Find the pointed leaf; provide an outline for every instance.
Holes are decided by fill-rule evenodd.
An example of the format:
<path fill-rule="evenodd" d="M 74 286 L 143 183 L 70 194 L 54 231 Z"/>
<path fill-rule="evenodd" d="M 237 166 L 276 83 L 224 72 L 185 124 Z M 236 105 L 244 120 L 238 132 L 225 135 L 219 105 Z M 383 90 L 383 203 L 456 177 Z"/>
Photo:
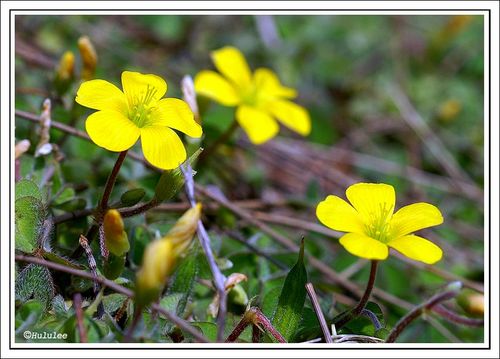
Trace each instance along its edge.
<path fill-rule="evenodd" d="M 299 326 L 301 319 L 306 296 L 305 284 L 307 283 L 307 273 L 304 264 L 304 241 L 302 240 L 298 261 L 290 271 L 286 278 L 278 301 L 278 305 L 274 314 L 272 322 L 273 326 L 280 332 L 287 341 L 291 340 Z"/>
<path fill-rule="evenodd" d="M 155 198 L 160 202 L 167 200 L 171 198 L 181 189 L 184 184 L 184 178 L 180 167 L 173 170 L 162 171 L 163 172 L 156 186 L 155 191 Z M 191 155 L 187 161 L 191 164 L 197 159 L 202 150 L 200 147 L 193 155 Z"/>

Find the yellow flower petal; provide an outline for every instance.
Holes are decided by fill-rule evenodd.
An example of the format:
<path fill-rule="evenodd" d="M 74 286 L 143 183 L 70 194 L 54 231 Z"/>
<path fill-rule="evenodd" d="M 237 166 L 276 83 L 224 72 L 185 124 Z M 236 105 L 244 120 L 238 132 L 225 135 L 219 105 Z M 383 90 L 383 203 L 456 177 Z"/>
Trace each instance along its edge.
<path fill-rule="evenodd" d="M 262 144 L 275 136 L 279 132 L 279 127 L 276 121 L 271 116 L 266 113 L 252 107 L 242 105 L 237 108 L 236 113 L 236 119 L 247 134 L 251 142 L 255 144 Z"/>
<path fill-rule="evenodd" d="M 350 253 L 359 257 L 369 259 L 382 260 L 386 259 L 388 255 L 388 249 L 387 245 L 381 242 L 369 237 L 362 234 L 354 233 L 348 233 L 341 237 L 339 241 L 342 246 Z"/>
<path fill-rule="evenodd" d="M 408 235 L 396 239 L 389 242 L 388 246 L 395 249 L 407 257 L 419 261 L 423 262 L 427 264 L 434 264 L 442 258 L 442 250 L 438 246 L 431 242 L 421 237 L 414 235 Z"/>
<path fill-rule="evenodd" d="M 186 158 L 186 152 L 184 146 L 179 137 L 174 131 L 166 127 L 158 126 L 149 126 L 140 129 L 142 147 L 145 158 L 153 165 L 161 169 L 173 169 L 178 167 Z"/>
<path fill-rule="evenodd" d="M 269 103 L 265 108 L 276 117 L 277 117 L 279 121 L 292 130 L 298 133 L 303 136 L 307 136 L 311 130 L 311 121 L 308 113 L 306 109 L 292 102 L 288 101 L 281 101 L 277 100 Z"/>
<path fill-rule="evenodd" d="M 114 85 L 109 82 L 102 80 L 90 80 L 82 83 L 78 89 L 75 101 L 81 105 L 90 108 L 100 110 L 112 110 L 120 112 L 126 115 L 128 110 L 126 97 L 123 92 Z"/>
<path fill-rule="evenodd" d="M 392 216 L 395 204 L 395 193 L 394 188 L 390 185 L 384 184 L 362 183 L 358 183 L 349 187 L 346 191 L 346 195 L 353 206 L 363 217 L 366 223 L 373 223 L 374 221 L 381 223 L 388 220 Z"/>
<path fill-rule="evenodd" d="M 166 98 L 159 101 L 151 111 L 151 118 L 150 125 L 155 126 L 168 126 L 184 133 L 191 137 L 199 138 L 202 134 L 202 127 L 194 120 L 194 116 L 187 103 L 179 99 L 171 98 Z"/>
<path fill-rule="evenodd" d="M 124 71 L 122 74 L 121 78 L 123 90 L 128 100 L 129 104 L 137 103 L 138 101 L 142 101 L 146 96 L 150 97 L 152 103 L 161 99 L 165 94 L 167 90 L 167 83 L 160 77 L 153 74 L 144 74 L 136 72 Z"/>
<path fill-rule="evenodd" d="M 128 149 L 133 146 L 139 137 L 140 133 L 139 128 L 120 112 L 109 110 L 99 111 L 92 114 L 88 117 L 85 124 L 86 130 L 93 142 L 94 142 L 99 146 L 111 151 L 120 152 Z"/>
<path fill-rule="evenodd" d="M 196 75 L 194 83 L 196 92 L 201 95 L 208 97 L 226 106 L 235 106 L 240 103 L 240 98 L 234 87 L 218 73 L 211 71 L 202 71 Z"/>
<path fill-rule="evenodd" d="M 256 88 L 263 92 L 264 96 L 267 97 L 277 98 L 278 97 L 292 99 L 296 97 L 297 93 L 295 89 L 282 86 L 278 78 L 274 72 L 266 68 L 260 68 L 255 71 L 253 79 Z"/>
<path fill-rule="evenodd" d="M 357 211 L 352 206 L 342 199 L 336 196 L 330 195 L 323 201 L 319 203 L 316 209 L 316 214 L 319 220 L 326 226 L 332 229 L 345 232 L 349 232 L 364 233 L 364 228 L 363 223 Z"/>
<path fill-rule="evenodd" d="M 400 208 L 393 216 L 391 220 L 391 236 L 397 238 L 414 232 L 421 229 L 438 225 L 443 223 L 443 218 L 438 208 L 428 203 L 416 203 Z"/>
<path fill-rule="evenodd" d="M 250 86 L 251 82 L 251 73 L 248 65 L 242 53 L 236 48 L 227 46 L 211 53 L 212 59 L 218 71 L 222 74 L 234 84 L 241 89 Z"/>

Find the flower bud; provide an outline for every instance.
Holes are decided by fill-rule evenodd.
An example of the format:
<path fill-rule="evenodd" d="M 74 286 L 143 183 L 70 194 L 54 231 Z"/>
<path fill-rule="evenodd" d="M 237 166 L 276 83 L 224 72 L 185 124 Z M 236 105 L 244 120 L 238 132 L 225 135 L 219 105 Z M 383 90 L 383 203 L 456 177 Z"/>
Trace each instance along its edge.
<path fill-rule="evenodd" d="M 122 256 L 129 251 L 130 247 L 127 234 L 124 230 L 124 224 L 120 214 L 117 210 L 111 209 L 106 212 L 103 223 L 105 238 L 106 247 L 108 248 L 109 252 L 117 256 Z"/>
<path fill-rule="evenodd" d="M 65 81 L 69 80 L 73 77 L 74 73 L 74 71 L 75 57 L 72 51 L 66 51 L 62 56 L 59 63 L 57 70 L 57 75 L 60 81 Z"/>
<path fill-rule="evenodd" d="M 202 207 L 201 203 L 197 203 L 195 207 L 188 209 L 183 215 L 175 224 L 165 236 L 163 239 L 171 242 L 174 253 L 175 258 L 176 258 L 183 254 L 190 244 L 197 229 L 197 225 L 199 220 L 201 216 L 201 211 Z"/>
<path fill-rule="evenodd" d="M 91 80 L 94 76 L 97 63 L 97 54 L 93 45 L 90 40 L 88 36 L 81 36 L 78 41 L 78 45 L 83 65 L 81 78 L 84 80 Z"/>
<path fill-rule="evenodd" d="M 480 317 L 484 317 L 484 295 L 480 293 L 469 290 L 464 290 L 457 298 L 457 302 L 467 314 L 474 316 Z"/>
<path fill-rule="evenodd" d="M 175 258 L 171 241 L 160 239 L 152 242 L 147 246 L 144 252 L 142 265 L 136 276 L 136 296 L 138 303 L 143 306 L 148 304 L 159 296 L 167 280 L 168 276 L 171 272 L 174 266 Z"/>
<path fill-rule="evenodd" d="M 30 147 L 31 144 L 29 140 L 25 139 L 20 141 L 15 145 L 15 159 L 17 159 L 21 157 L 25 152 L 27 152 Z"/>

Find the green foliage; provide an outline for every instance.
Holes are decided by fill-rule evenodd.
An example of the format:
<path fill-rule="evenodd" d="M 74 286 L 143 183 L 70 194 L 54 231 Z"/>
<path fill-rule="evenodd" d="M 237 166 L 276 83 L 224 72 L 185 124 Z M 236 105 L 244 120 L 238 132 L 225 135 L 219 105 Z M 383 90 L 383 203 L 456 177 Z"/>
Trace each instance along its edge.
<path fill-rule="evenodd" d="M 140 188 L 136 188 L 125 192 L 121 195 L 120 201 L 123 206 L 129 207 L 134 205 L 141 201 L 144 197 L 146 193 L 144 189 Z"/>
<path fill-rule="evenodd" d="M 39 301 L 43 309 L 48 307 L 55 293 L 55 290 L 52 277 L 48 269 L 42 266 L 32 264 L 28 264 L 19 274 L 16 279 L 15 291 L 17 299 L 23 302 L 33 298 Z"/>
<path fill-rule="evenodd" d="M 304 240 L 302 240 L 299 256 L 297 262 L 286 277 L 281 293 L 279 297 L 278 304 L 273 316 L 272 323 L 277 330 L 282 334 L 284 338 L 288 341 L 293 337 L 300 323 L 306 296 L 305 284 L 307 283 L 307 274 L 304 263 Z"/>
<path fill-rule="evenodd" d="M 184 184 L 184 178 L 180 167 L 176 168 L 177 169 L 163 171 L 163 172 L 155 188 L 155 198 L 160 202 L 167 200 L 171 198 L 181 189 Z M 192 164 L 198 157 L 202 150 L 203 149 L 198 149 L 195 153 L 188 158 L 188 163 Z"/>
<path fill-rule="evenodd" d="M 42 203 L 38 198 L 31 196 L 25 196 L 17 199 L 15 202 L 15 232 L 16 236 L 15 239 L 16 249 L 29 253 L 33 252 L 38 245 L 39 236 L 42 232 L 42 225 L 44 218 L 45 209 Z"/>

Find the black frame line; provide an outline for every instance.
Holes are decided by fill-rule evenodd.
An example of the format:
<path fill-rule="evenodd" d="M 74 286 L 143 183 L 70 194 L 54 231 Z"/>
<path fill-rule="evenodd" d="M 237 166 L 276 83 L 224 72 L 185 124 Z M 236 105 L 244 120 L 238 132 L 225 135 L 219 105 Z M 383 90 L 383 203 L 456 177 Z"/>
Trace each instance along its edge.
<path fill-rule="evenodd" d="M 450 13 L 456 11 L 483 12 L 482 16 L 488 21 L 488 37 L 489 54 L 488 61 L 489 70 L 488 83 L 489 87 L 488 120 L 483 122 L 488 127 L 488 150 L 489 154 L 488 169 L 488 180 L 491 188 L 491 86 L 491 9 L 462 9 L 383 9 L 379 10 L 373 9 L 9 9 L 9 135 L 12 130 L 12 79 L 12 22 L 17 13 L 28 12 L 41 12 L 60 13 L 69 16 L 74 14 L 64 14 L 66 12 L 83 12 L 87 13 L 100 12 L 132 12 L 139 13 L 144 12 L 167 11 L 174 14 L 182 12 L 187 16 L 195 12 L 204 11 L 216 13 L 225 12 L 238 12 L 244 15 L 249 15 L 264 12 L 281 11 L 306 13 L 314 11 L 357 12 L 361 11 L 400 12 L 437 12 L 441 11 Z M 120 348 L 116 346 L 110 347 L 53 347 L 12 347 L 12 287 L 11 283 L 12 275 L 12 228 L 11 224 L 12 212 L 9 207 L 9 314 L 9 350 L 25 350 L 208 350 L 324 350 L 352 350 L 357 351 L 362 350 L 480 350 L 484 351 L 491 350 L 491 310 L 487 311 L 489 315 L 488 328 L 488 347 L 461 347 L 457 346 L 441 347 L 403 347 L 397 346 L 390 348 L 363 347 L 353 348 L 324 346 L 286 347 L 279 346 L 273 347 L 252 347 L 218 346 L 212 345 L 191 347 L 190 344 L 176 344 L 176 347 L 153 347 L 142 344 L 142 346 Z M 490 210 L 488 214 L 488 231 L 489 257 L 488 268 L 490 273 L 488 287 L 489 304 L 491 309 L 491 197 L 491 190 L 488 194 L 488 202 Z M 9 205 L 12 201 L 12 157 L 13 139 L 10 135 L 9 140 Z M 213 16 L 210 14 L 192 14 L 200 16 Z M 305 14 L 305 16 L 322 16 L 318 14 Z M 422 2 L 432 2 L 432 0 L 418 0 Z M 482 0 L 489 2 L 499 2 L 496 0 Z M 119 0 L 124 3 L 134 0 Z M 136 14 L 125 14 L 133 17 Z M 450 2 L 455 0 L 440 0 Z M 13 0 L 1 0 L 7 2 Z M 54 0 L 62 2 L 66 0 Z M 99 0 L 86 0 L 90 1 L 101 1 Z M 195 0 L 185 0 L 190 2 Z M 374 14 L 382 16 L 384 14 Z M 405 14 L 401 16 L 411 16 Z"/>

